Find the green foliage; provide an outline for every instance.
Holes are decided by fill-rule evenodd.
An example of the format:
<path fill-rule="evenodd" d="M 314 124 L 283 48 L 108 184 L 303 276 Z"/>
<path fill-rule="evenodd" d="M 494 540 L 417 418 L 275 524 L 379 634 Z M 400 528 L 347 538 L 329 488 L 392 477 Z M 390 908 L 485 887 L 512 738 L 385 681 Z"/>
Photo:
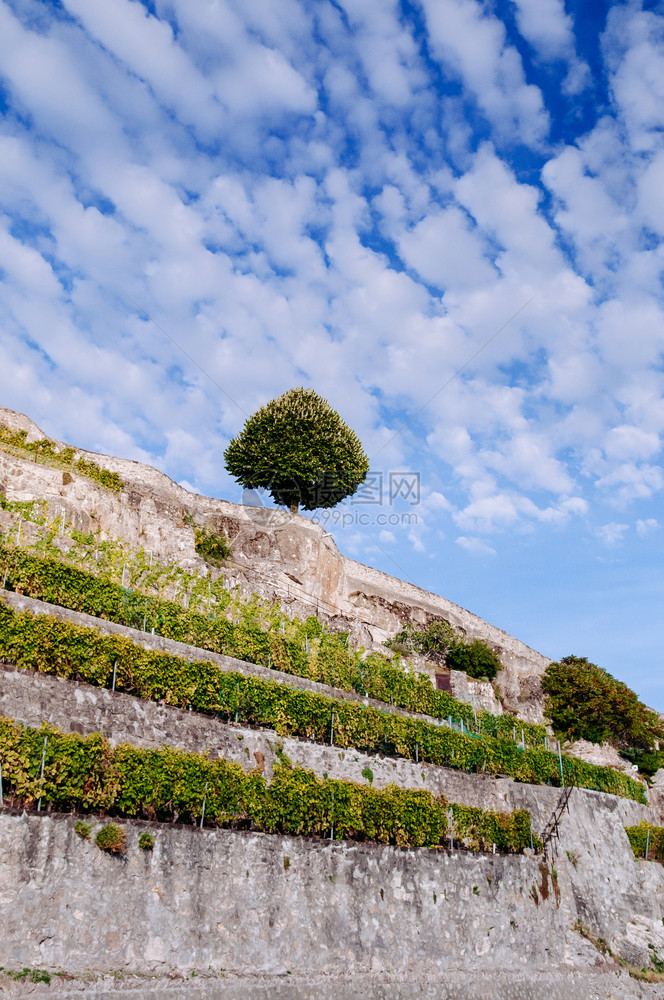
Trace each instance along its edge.
<path fill-rule="evenodd" d="M 629 749 L 621 749 L 621 756 L 637 766 L 640 773 L 648 778 L 653 777 L 660 768 L 664 767 L 664 752 L 657 750 L 648 751 Z"/>
<path fill-rule="evenodd" d="M 320 778 L 308 770 L 276 765 L 270 785 L 257 770 L 247 773 L 237 763 L 165 747 L 156 751 L 125 744 L 113 748 L 102 735 L 64 734 L 46 725 L 37 731 L 0 717 L 0 753 L 7 796 L 29 807 L 38 793 L 42 740 L 47 733 L 49 753 L 44 774 L 42 797 L 60 808 L 95 808 L 128 817 L 143 817 L 160 821 L 199 822 L 205 797 L 205 821 L 210 825 L 240 827 L 287 835 L 327 837 L 333 828 L 335 839 L 364 840 L 407 847 L 444 846 L 448 828 L 448 800 L 425 791 L 390 787 L 380 790 L 350 782 Z M 488 850 L 494 843 L 499 850 L 519 852 L 530 843 L 530 814 L 523 809 L 510 814 L 452 805 L 455 840 L 472 850 Z M 125 852 L 124 829 L 111 822 L 99 831 L 95 840 L 102 849 L 114 853 Z"/>
<path fill-rule="evenodd" d="M 0 447 L 10 451 L 28 453 L 35 461 L 54 466 L 69 469 L 94 481 L 112 491 L 119 492 L 124 488 L 124 482 L 118 474 L 101 467 L 94 461 L 81 457 L 75 462 L 75 449 L 67 446 L 57 451 L 55 441 L 45 438 L 31 442 L 27 442 L 27 432 L 23 430 L 13 430 L 5 425 L 0 425 Z"/>
<path fill-rule="evenodd" d="M 229 444 L 224 454 L 227 470 L 246 488 L 267 488 L 276 503 L 297 509 L 298 504 L 307 510 L 334 506 L 346 497 L 353 494 L 365 479 L 369 466 L 368 460 L 356 435 L 327 403 L 311 389 L 294 388 L 262 407 L 246 421 L 244 428 Z"/>
<path fill-rule="evenodd" d="M 653 751 L 655 740 L 664 737 L 662 724 L 656 714 L 642 703 L 634 692 L 607 672 L 584 658 L 569 656 L 558 662 L 551 663 L 545 672 L 542 683 L 547 699 L 546 711 L 557 733 L 571 740 L 585 739 L 595 743 L 606 742 L 621 750 L 628 749 Z"/>
<path fill-rule="evenodd" d="M 196 553 L 208 563 L 219 568 L 232 554 L 232 550 L 227 538 L 223 535 L 209 531 L 206 528 L 194 528 L 195 538 L 195 547 Z"/>
<path fill-rule="evenodd" d="M 75 833 L 82 839 L 88 841 L 90 838 L 92 828 L 91 824 L 85 822 L 81 820 L 76 822 L 75 827 Z"/>
<path fill-rule="evenodd" d="M 4 970 L 6 975 L 12 979 L 16 980 L 27 979 L 33 983 L 44 983 L 49 984 L 51 980 L 51 974 L 46 970 L 36 969 L 32 969 L 25 967 L 21 970 Z"/>
<path fill-rule="evenodd" d="M 124 829 L 116 824 L 111 823 L 101 828 L 96 835 L 95 841 L 99 848 L 107 853 L 121 855 L 126 851 L 126 835 Z"/>
<path fill-rule="evenodd" d="M 646 844 L 648 844 L 648 860 L 664 862 L 664 828 L 650 824 L 642 820 L 638 825 L 627 827 L 626 830 L 635 858 L 645 858 Z"/>
<path fill-rule="evenodd" d="M 481 734 L 509 739 L 520 743 L 523 738 L 527 747 L 544 747 L 547 733 L 545 726 L 528 722 L 507 714 L 496 716 L 484 711 L 480 717 L 479 729 Z"/>
<path fill-rule="evenodd" d="M 0 509 L 20 515 L 20 517 L 38 522 L 43 522 L 46 509 L 48 505 L 45 500 L 23 501 L 9 501 L 4 495 L 0 494 Z"/>
<path fill-rule="evenodd" d="M 333 710 L 335 745 L 370 753 L 381 753 L 463 769 L 509 775 L 520 781 L 533 783 L 560 782 L 558 755 L 539 748 L 523 749 L 504 736 L 472 736 L 407 715 L 386 713 L 358 702 L 346 702 L 270 680 L 231 671 L 227 672 L 211 661 L 192 661 L 164 653 L 147 650 L 122 636 L 101 634 L 96 630 L 47 616 L 17 613 L 0 604 L 0 657 L 20 667 L 110 687 L 115 666 L 116 689 L 183 708 L 187 708 L 274 729 L 280 736 L 294 736 L 329 744 Z M 566 782 L 645 801 L 642 785 L 619 772 L 564 758 Z"/>
<path fill-rule="evenodd" d="M 147 832 L 143 832 L 139 837 L 138 845 L 140 850 L 147 851 L 152 851 L 154 847 L 155 843 L 155 837 L 151 834 Z"/>
<path fill-rule="evenodd" d="M 446 654 L 446 664 L 449 668 L 466 672 L 471 678 L 493 680 L 501 666 L 500 660 L 487 644 L 477 639 L 469 643 L 458 640 L 452 641 Z"/>
<path fill-rule="evenodd" d="M 472 678 L 493 680 L 501 666 L 500 660 L 487 644 L 480 640 L 469 642 L 461 638 L 457 630 L 445 620 L 432 622 L 423 630 L 416 629 L 411 625 L 407 625 L 392 638 L 383 644 L 399 653 L 423 655 L 434 662 L 445 663 L 449 668 L 465 672 Z"/>
<path fill-rule="evenodd" d="M 424 630 L 419 630 L 409 623 L 391 639 L 386 640 L 384 645 L 395 650 L 406 654 L 415 653 L 424 655 L 436 662 L 443 662 L 446 653 L 451 643 L 458 638 L 458 632 L 450 623 L 444 620 L 431 622 Z"/>
<path fill-rule="evenodd" d="M 372 785 L 374 777 L 373 771 L 369 767 L 365 767 L 361 773 L 364 778 Z"/>

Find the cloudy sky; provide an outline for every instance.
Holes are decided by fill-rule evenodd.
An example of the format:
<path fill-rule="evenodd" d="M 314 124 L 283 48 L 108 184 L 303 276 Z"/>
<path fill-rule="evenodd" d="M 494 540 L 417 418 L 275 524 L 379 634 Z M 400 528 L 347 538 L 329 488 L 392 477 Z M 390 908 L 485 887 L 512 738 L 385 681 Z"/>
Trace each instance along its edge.
<path fill-rule="evenodd" d="M 296 385 L 311 386 L 327 398 L 359 435 L 372 462 L 371 490 L 324 516 L 343 553 L 453 599 L 551 656 L 586 655 L 632 685 L 650 704 L 664 711 L 662 659 L 662 469 L 664 306 L 664 6 L 660 3 L 582 3 L 574 0 L 113 0 L 0 1 L 0 403 L 31 415 L 47 433 L 81 446 L 150 462 L 192 489 L 238 501 L 243 494 L 223 469 L 222 450 L 257 406 Z"/>

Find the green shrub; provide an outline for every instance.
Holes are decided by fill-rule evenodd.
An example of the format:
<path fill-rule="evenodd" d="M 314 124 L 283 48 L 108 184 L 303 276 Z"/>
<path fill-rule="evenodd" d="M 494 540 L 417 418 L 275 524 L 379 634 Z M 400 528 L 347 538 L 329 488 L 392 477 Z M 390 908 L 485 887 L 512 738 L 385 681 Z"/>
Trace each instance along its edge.
<path fill-rule="evenodd" d="M 204 528 L 195 528 L 195 550 L 198 555 L 211 565 L 220 567 L 228 557 L 233 553 L 228 540 L 225 536 L 209 531 Z"/>
<path fill-rule="evenodd" d="M 446 654 L 446 664 L 449 668 L 466 672 L 471 678 L 493 680 L 501 666 L 500 660 L 487 644 L 477 638 L 470 643 L 458 640 L 452 642 Z"/>
<path fill-rule="evenodd" d="M 139 849 L 146 851 L 152 851 L 154 847 L 155 843 L 155 838 L 152 834 L 145 832 L 140 835 L 138 843 Z"/>
<path fill-rule="evenodd" d="M 111 823 L 101 828 L 96 835 L 95 840 L 100 849 L 108 853 L 120 855 L 125 853 L 126 847 L 126 835 L 124 829 L 116 824 Z"/>
<path fill-rule="evenodd" d="M 641 821 L 638 825 L 627 827 L 626 830 L 635 858 L 645 858 L 646 844 L 648 845 L 648 860 L 664 862 L 664 828 Z"/>
<path fill-rule="evenodd" d="M 458 638 L 458 631 L 445 620 L 431 622 L 424 630 L 417 630 L 412 624 L 407 624 L 391 639 L 386 640 L 384 645 L 396 651 L 408 654 L 415 653 L 426 656 L 436 662 L 442 662 L 451 643 Z"/>
<path fill-rule="evenodd" d="M 658 770 L 664 767 L 664 752 L 655 750 L 649 751 L 630 749 L 621 749 L 621 755 L 631 763 L 636 765 L 640 773 L 651 779 Z"/>
<path fill-rule="evenodd" d="M 585 739 L 595 743 L 606 742 L 621 750 L 635 750 L 652 751 L 656 740 L 664 737 L 664 729 L 657 715 L 640 701 L 634 692 L 607 672 L 584 658 L 569 656 L 558 662 L 552 662 L 545 672 L 542 683 L 543 689 L 547 696 L 546 711 L 557 734 L 570 740 Z"/>
<path fill-rule="evenodd" d="M 82 839 L 88 841 L 90 838 L 92 828 L 91 824 L 85 822 L 81 820 L 75 824 L 75 833 Z"/>

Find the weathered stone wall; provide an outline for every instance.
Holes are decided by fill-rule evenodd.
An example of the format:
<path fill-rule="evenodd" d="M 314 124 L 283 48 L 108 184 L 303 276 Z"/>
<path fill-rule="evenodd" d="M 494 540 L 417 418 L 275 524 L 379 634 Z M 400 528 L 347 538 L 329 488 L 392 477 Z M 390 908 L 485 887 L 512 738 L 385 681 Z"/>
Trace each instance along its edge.
<path fill-rule="evenodd" d="M 408 622 L 421 625 L 443 617 L 472 637 L 486 640 L 499 654 L 504 667 L 497 680 L 506 706 L 532 721 L 542 721 L 542 700 L 540 678 L 549 660 L 523 643 L 448 600 L 342 556 L 323 528 L 305 517 L 276 510 L 242 506 L 189 493 L 157 470 L 139 463 L 81 451 L 77 452 L 120 474 L 128 485 L 117 495 L 76 474 L 65 485 L 62 472 L 0 452 L 0 489 L 12 500 L 46 499 L 54 517 L 64 510 L 80 530 L 87 532 L 99 529 L 152 552 L 160 559 L 190 566 L 203 564 L 195 554 L 193 528 L 186 523 L 185 515 L 227 534 L 233 545 L 233 561 L 223 573 L 246 593 L 256 592 L 300 615 L 313 613 L 350 631 L 353 643 L 374 649 Z M 0 407 L 0 422 L 29 432 L 30 440 L 44 436 L 40 429 L 25 416 Z"/>
<path fill-rule="evenodd" d="M 167 743 L 190 750 L 203 751 L 237 760 L 245 767 L 263 766 L 269 780 L 277 750 L 285 752 L 293 762 L 335 778 L 365 782 L 370 768 L 374 785 L 381 788 L 392 782 L 405 787 L 425 788 L 454 802 L 501 810 L 530 809 L 535 830 L 542 830 L 560 798 L 560 789 L 520 784 L 506 778 L 496 779 L 435 766 L 369 756 L 356 751 L 279 738 L 272 731 L 254 730 L 85 685 L 6 667 L 0 673 L 0 711 L 34 725 L 46 719 L 67 731 L 104 731 L 115 743 L 125 740 L 150 747 Z M 587 962 L 589 945 L 572 929 L 579 919 L 597 937 L 607 941 L 615 953 L 637 964 L 648 964 L 650 944 L 664 955 L 664 872 L 660 865 L 634 861 L 624 827 L 646 819 L 660 824 L 662 817 L 658 811 L 621 798 L 575 789 L 560 825 L 560 841 L 555 843 L 560 929 L 564 939 L 566 961 L 575 967 Z M 527 906 L 539 907 L 542 893 L 532 880 L 528 886 Z M 428 852 L 409 852 L 414 872 Z M 503 863 L 521 865 L 523 859 L 505 858 Z"/>
<path fill-rule="evenodd" d="M 439 976 L 449 968 L 482 969 L 489 959 L 497 968 L 514 969 L 562 964 L 565 957 L 564 915 L 552 891 L 542 891 L 537 906 L 530 895 L 533 885 L 542 888 L 546 879 L 536 858 L 480 856 L 425 850 L 414 851 L 246 833 L 150 826 L 156 837 L 154 852 L 140 852 L 136 842 L 146 824 L 127 822 L 128 851 L 124 860 L 109 856 L 75 834 L 73 817 L 0 814 L 0 961 L 8 967 L 45 966 L 74 971 L 120 969 L 135 971 L 213 968 L 234 972 L 322 974 L 383 972 Z"/>
<path fill-rule="evenodd" d="M 37 967 L 60 968 L 71 972 L 120 970 L 139 973 L 208 970 L 244 977 L 293 975 L 293 984 L 317 977 L 325 996 L 450 996 L 545 997 L 539 989 L 528 993 L 522 988 L 534 979 L 553 983 L 552 971 L 570 969 L 591 973 L 600 962 L 594 947 L 570 929 L 562 884 L 560 906 L 547 868 L 534 858 L 473 855 L 425 850 L 411 851 L 367 845 L 126 822 L 128 847 L 125 858 L 110 857 L 75 834 L 73 817 L 0 814 L 0 961 L 7 968 Z M 607 976 L 608 992 L 593 994 L 603 998 L 644 994 L 626 991 L 626 982 Z M 148 828 L 156 837 L 153 853 L 138 850 L 138 835 Z M 549 992 L 561 1000 L 582 995 L 579 976 L 574 992 Z M 475 979 L 494 984 L 491 993 L 473 993 Z M 380 986 L 384 976 L 404 985 L 392 990 Z M 640 887 L 646 893 L 654 887 L 648 872 Z M 444 983 L 457 984 L 457 991 L 444 992 Z M 208 996 L 224 995 L 219 983 Z M 101 823 L 92 816 L 93 836 Z M 361 989 L 353 993 L 355 976 Z"/>

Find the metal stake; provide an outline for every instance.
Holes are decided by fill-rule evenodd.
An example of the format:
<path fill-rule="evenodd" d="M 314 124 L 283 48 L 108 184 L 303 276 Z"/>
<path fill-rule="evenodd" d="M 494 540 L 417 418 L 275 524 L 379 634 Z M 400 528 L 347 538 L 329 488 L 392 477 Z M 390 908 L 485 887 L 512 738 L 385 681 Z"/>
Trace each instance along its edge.
<path fill-rule="evenodd" d="M 334 725 L 334 708 L 332 708 L 331 719 L 331 728 L 330 741 L 330 745 L 333 745 Z"/>
<path fill-rule="evenodd" d="M 451 807 L 450 807 L 448 812 L 448 816 L 450 824 L 450 850 L 453 854 L 453 811 Z"/>
<path fill-rule="evenodd" d="M 560 740 L 558 740 L 558 747 L 559 763 L 561 776 L 562 786 L 564 789 L 565 785 L 563 768 L 561 750 Z"/>
<path fill-rule="evenodd" d="M 415 759 L 416 763 L 419 763 L 419 746 L 417 742 L 416 741 L 415 750 Z"/>
<path fill-rule="evenodd" d="M 650 831 L 648 828 L 647 833 L 646 845 L 645 854 L 645 860 L 648 860 L 649 848 Z"/>
<path fill-rule="evenodd" d="M 115 691 L 116 683 L 117 661 L 116 659 L 114 662 L 113 676 L 112 683 L 112 691 Z"/>
<path fill-rule="evenodd" d="M 40 793 L 42 785 L 44 771 L 45 761 L 45 756 L 47 745 L 48 737 L 45 737 L 43 748 L 42 758 L 41 762 L 40 783 Z M 41 807 L 41 801 L 42 797 L 41 793 L 38 801 L 37 810 L 40 811 Z"/>
<path fill-rule="evenodd" d="M 201 817 L 200 824 L 200 828 L 203 828 L 204 819 L 205 815 L 206 799 L 206 795 L 208 787 L 208 782 L 206 782 L 205 786 Z"/>
<path fill-rule="evenodd" d="M 522 748 L 525 752 L 525 737 L 523 728 L 521 728 L 522 744 Z"/>

